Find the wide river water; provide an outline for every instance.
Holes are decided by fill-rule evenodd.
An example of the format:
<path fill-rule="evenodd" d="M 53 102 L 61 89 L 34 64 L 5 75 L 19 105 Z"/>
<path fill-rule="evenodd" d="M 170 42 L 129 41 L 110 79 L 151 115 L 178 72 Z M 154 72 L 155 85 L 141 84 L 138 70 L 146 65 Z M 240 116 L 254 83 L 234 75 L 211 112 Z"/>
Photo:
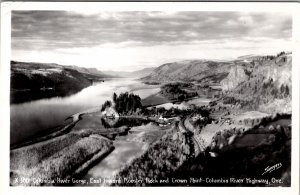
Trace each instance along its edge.
<path fill-rule="evenodd" d="M 137 94 L 142 98 L 144 98 L 159 91 L 159 87 L 144 84 L 137 80 L 126 78 L 121 78 L 119 79 L 114 79 L 103 82 L 96 83 L 88 87 L 73 95 L 66 97 L 61 97 L 47 98 L 19 104 L 14 104 L 10 106 L 10 138 L 11 144 L 17 143 L 29 137 L 48 129 L 54 128 L 64 123 L 66 118 L 76 113 L 84 111 L 92 108 L 101 106 L 106 100 L 111 100 L 114 92 L 119 93 L 127 91 Z"/>

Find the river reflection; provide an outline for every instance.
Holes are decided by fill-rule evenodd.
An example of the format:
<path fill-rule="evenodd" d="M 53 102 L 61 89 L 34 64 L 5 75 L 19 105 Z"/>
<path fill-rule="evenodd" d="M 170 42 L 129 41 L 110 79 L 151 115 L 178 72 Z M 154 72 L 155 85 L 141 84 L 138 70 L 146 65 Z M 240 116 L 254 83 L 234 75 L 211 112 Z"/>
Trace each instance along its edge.
<path fill-rule="evenodd" d="M 10 110 L 11 123 L 10 126 L 10 138 L 11 144 L 17 143 L 29 137 L 56 127 L 64 123 L 66 118 L 75 113 L 81 112 L 94 107 L 101 106 L 105 100 L 112 99 L 112 95 L 114 92 L 119 93 L 129 91 L 136 93 L 142 98 L 144 98 L 159 91 L 159 87 L 146 85 L 136 80 L 125 78 L 120 78 L 98 83 L 84 89 L 76 94 L 66 97 L 60 97 L 48 98 L 29 102 L 20 104 L 11 105 Z"/>

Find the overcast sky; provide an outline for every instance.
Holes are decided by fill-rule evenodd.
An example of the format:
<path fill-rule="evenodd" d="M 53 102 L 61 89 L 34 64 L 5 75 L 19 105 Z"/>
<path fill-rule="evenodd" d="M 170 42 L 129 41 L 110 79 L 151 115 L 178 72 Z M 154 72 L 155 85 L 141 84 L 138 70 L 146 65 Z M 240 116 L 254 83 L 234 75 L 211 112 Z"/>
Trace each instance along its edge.
<path fill-rule="evenodd" d="M 167 62 L 190 59 L 230 59 L 245 54 L 274 53 L 284 50 L 291 50 L 292 22 L 292 15 L 280 13 L 269 13 L 219 12 L 102 12 L 89 14 L 82 12 L 50 11 L 12 11 L 12 59 L 22 61 L 58 63 L 68 65 L 77 65 L 85 67 L 95 67 L 101 70 L 108 70 L 131 71 L 160 65 Z"/>

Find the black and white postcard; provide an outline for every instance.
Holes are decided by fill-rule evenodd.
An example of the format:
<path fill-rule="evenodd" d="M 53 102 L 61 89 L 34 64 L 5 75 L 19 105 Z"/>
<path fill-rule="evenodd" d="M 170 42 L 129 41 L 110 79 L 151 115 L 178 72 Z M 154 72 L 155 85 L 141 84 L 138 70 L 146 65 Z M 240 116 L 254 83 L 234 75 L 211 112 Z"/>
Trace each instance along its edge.
<path fill-rule="evenodd" d="M 115 188 L 122 186 L 145 190 L 160 189 L 165 192 L 198 193 L 215 191 L 219 193 L 246 193 L 299 194 L 299 46 L 299 17 L 296 3 L 251 3 L 149 2 L 47 3 L 3 2 L 1 7 L 1 103 L 4 112 L 1 127 L 1 149 L 8 158 L 4 162 L 3 185 L 7 191 L 24 192 L 31 189 L 46 191 L 50 187 L 57 189 L 77 187 L 102 193 L 100 189 L 121 191 L 129 188 Z"/>

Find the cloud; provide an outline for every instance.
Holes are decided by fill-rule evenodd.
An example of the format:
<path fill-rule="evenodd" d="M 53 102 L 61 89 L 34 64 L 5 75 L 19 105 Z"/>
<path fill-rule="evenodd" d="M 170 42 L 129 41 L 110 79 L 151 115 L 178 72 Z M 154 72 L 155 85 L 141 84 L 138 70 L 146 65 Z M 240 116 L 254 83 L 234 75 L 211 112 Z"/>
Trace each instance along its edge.
<path fill-rule="evenodd" d="M 235 12 L 179 12 L 175 13 L 153 12 L 105 12 L 95 13 L 91 15 L 82 15 L 76 12 L 56 11 L 14 11 L 12 15 L 12 46 L 17 49 L 23 47 L 30 49 L 48 49 L 57 47 L 61 48 L 80 47 L 86 47 L 110 43 L 131 42 L 141 42 L 145 45 L 166 44 L 173 44 L 185 42 L 227 38 L 240 37 L 252 35 L 253 37 L 264 36 L 268 36 L 275 39 L 282 38 L 282 30 L 285 30 L 284 36 L 289 39 L 291 26 L 291 16 L 285 16 L 280 18 L 262 13 L 253 15 L 243 15 L 243 13 Z M 266 26 L 271 28 L 264 28 Z"/>
<path fill-rule="evenodd" d="M 12 48 L 13 58 L 21 60 L 51 62 L 71 64 L 83 64 L 87 63 L 95 65 L 100 64 L 107 67 L 112 65 L 117 69 L 118 63 L 128 67 L 135 67 L 144 62 L 151 64 L 164 62 L 170 59 L 177 59 L 180 54 L 184 58 L 197 58 L 197 54 L 203 53 L 202 57 L 216 56 L 215 50 L 218 50 L 220 57 L 232 57 L 232 53 L 242 53 L 249 52 L 252 47 L 253 50 L 270 49 L 270 45 L 277 49 L 282 45 L 287 46 L 292 37 L 292 15 L 279 13 L 241 12 L 200 12 L 196 11 L 184 12 L 99 12 L 95 11 L 91 12 L 49 11 L 12 11 Z M 211 52 L 202 53 L 204 49 Z M 222 48 L 225 52 L 219 52 Z"/>

